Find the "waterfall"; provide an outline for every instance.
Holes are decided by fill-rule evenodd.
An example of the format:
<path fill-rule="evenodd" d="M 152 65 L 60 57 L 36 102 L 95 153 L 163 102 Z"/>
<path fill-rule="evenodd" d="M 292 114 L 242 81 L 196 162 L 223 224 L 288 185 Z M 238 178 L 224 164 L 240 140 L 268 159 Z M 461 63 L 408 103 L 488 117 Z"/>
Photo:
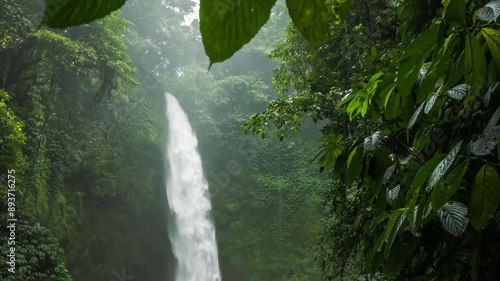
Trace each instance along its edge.
<path fill-rule="evenodd" d="M 208 191 L 208 185 L 203 175 L 201 159 L 197 149 L 198 142 L 196 136 L 191 127 L 186 114 L 175 97 L 166 93 L 166 103 L 168 123 L 168 138 L 167 153 L 170 169 L 166 187 L 168 200 L 174 223 L 169 232 L 174 254 L 177 260 L 176 281 L 217 281 L 221 279 L 220 275 L 214 225 L 209 218 L 211 207 Z"/>

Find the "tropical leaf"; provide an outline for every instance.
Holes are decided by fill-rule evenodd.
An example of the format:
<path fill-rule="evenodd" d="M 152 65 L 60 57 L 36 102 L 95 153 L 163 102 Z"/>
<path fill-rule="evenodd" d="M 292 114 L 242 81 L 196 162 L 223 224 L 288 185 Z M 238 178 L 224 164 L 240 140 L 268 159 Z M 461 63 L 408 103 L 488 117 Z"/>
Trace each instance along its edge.
<path fill-rule="evenodd" d="M 268 21 L 271 10 L 275 3 L 275 0 L 247 0 L 243 1 L 225 0 L 219 0 L 215 1 L 200 1 L 200 29 L 203 43 L 206 53 L 210 59 L 211 64 L 224 61 L 229 58 L 244 45 L 250 41 L 257 33 L 264 24 Z M 299 21 L 301 16 L 294 14 L 295 21 Z M 295 7 L 290 10 L 295 12 Z M 323 7 L 326 12 L 327 8 Z M 306 11 L 311 12 L 308 8 Z M 303 19 L 307 22 L 309 20 Z"/>
<path fill-rule="evenodd" d="M 416 205 L 417 199 L 418 199 L 421 187 L 425 184 L 436 167 L 446 156 L 446 154 L 438 154 L 428 161 L 422 165 L 416 174 L 414 178 L 410 189 L 407 193 L 407 197 L 409 214 L 413 219 L 413 209 Z"/>
<path fill-rule="evenodd" d="M 447 95 L 451 98 L 457 100 L 461 100 L 465 97 L 467 92 L 467 88 L 468 88 L 466 84 L 461 84 L 454 87 L 447 92 Z"/>
<path fill-rule="evenodd" d="M 345 179 L 346 183 L 347 186 L 351 186 L 361 173 L 362 167 L 363 166 L 364 150 L 359 146 L 358 146 L 353 150 L 352 150 L 348 157 L 347 164 L 347 170 Z"/>
<path fill-rule="evenodd" d="M 484 37 L 494 61 L 497 67 L 500 67 L 500 31 L 495 29 L 485 27 L 485 28 L 482 29 L 483 38 Z"/>
<path fill-rule="evenodd" d="M 413 218 L 411 222 L 410 229 L 412 233 L 416 234 L 416 233 L 418 229 L 421 225 L 423 220 L 428 217 L 432 210 L 432 205 L 430 202 L 424 203 L 426 202 L 421 202 L 421 204 L 415 206 L 415 207 L 412 213 L 411 213 Z"/>
<path fill-rule="evenodd" d="M 475 14 L 479 19 L 483 21 L 492 22 L 496 21 L 496 20 L 500 14 L 500 0 L 493 0 L 488 3 L 483 7 L 477 10 Z"/>
<path fill-rule="evenodd" d="M 470 92 L 472 94 L 468 96 L 468 103 L 473 102 L 481 89 L 486 82 L 487 70 L 486 68 L 487 64 L 483 47 L 474 34 L 469 33 L 466 37 L 465 52 L 465 67 L 466 83 L 470 88 Z"/>
<path fill-rule="evenodd" d="M 438 92 L 434 93 L 426 104 L 425 106 L 424 113 L 427 114 L 430 112 L 436 101 L 438 97 Z"/>
<path fill-rule="evenodd" d="M 434 209 L 439 210 L 457 191 L 460 187 L 462 183 L 464 176 L 467 171 L 469 164 L 469 160 L 467 160 L 462 162 L 449 173 L 433 190 L 430 197 L 430 200 Z"/>
<path fill-rule="evenodd" d="M 398 233 L 406 218 L 405 213 L 406 209 L 402 208 L 400 209 L 394 210 L 389 219 L 387 227 L 384 233 L 384 236 L 386 240 L 385 252 L 385 256 L 389 256 L 390 250 Z"/>
<path fill-rule="evenodd" d="M 417 78 L 423 63 L 436 47 L 438 26 L 434 24 L 433 25 L 421 33 L 406 49 L 400 60 L 400 65 L 398 73 L 397 82 L 398 92 L 402 98 L 406 98 L 409 94 Z"/>
<path fill-rule="evenodd" d="M 499 183 L 500 181 L 496 169 L 490 165 L 484 165 L 479 171 L 475 178 L 472 189 L 469 203 L 470 219 L 471 223 L 476 230 L 481 231 L 486 225 L 488 221 L 492 218 L 496 211 L 500 200 L 500 192 Z"/>
<path fill-rule="evenodd" d="M 451 234 L 455 236 L 461 236 L 465 230 L 469 221 L 467 217 L 467 208 L 464 204 L 460 202 L 450 201 L 442 206 L 438 212 L 438 216 L 441 223 L 443 227 Z"/>
<path fill-rule="evenodd" d="M 382 185 L 384 185 L 388 182 L 396 168 L 396 164 L 394 164 L 391 166 L 385 171 L 382 182 Z"/>
<path fill-rule="evenodd" d="M 469 149 L 472 154 L 479 156 L 483 156 L 490 155 L 495 148 L 500 139 L 500 126 L 496 126 L 487 134 L 482 134 L 476 141 L 469 143 Z"/>
<path fill-rule="evenodd" d="M 427 185 L 426 189 L 429 193 L 432 189 L 439 180 L 440 179 L 446 174 L 449 169 L 453 164 L 456 157 L 461 148 L 462 142 L 463 141 L 460 141 L 454 146 L 448 154 L 436 167 L 432 173 L 429 179 L 428 185 Z"/>
<path fill-rule="evenodd" d="M 389 203 L 396 199 L 400 192 L 401 187 L 398 183 L 398 185 L 391 189 L 388 189 L 386 193 L 386 199 Z"/>
<path fill-rule="evenodd" d="M 378 131 L 376 132 L 370 136 L 365 138 L 364 142 L 364 146 L 365 150 L 371 151 L 375 150 L 380 147 L 380 146 L 385 139 L 387 137 L 380 131 Z"/>
<path fill-rule="evenodd" d="M 421 112 L 424 107 L 425 103 L 424 101 L 416 110 L 412 116 L 407 126 L 408 129 L 411 129 L 417 120 L 420 115 Z"/>
<path fill-rule="evenodd" d="M 329 7 L 325 0 L 312 0 L 308 1 L 296 0 L 286 0 L 288 11 L 291 18 L 295 26 L 308 42 L 315 46 L 318 43 L 328 35 L 328 30 Z M 335 1 L 340 4 L 337 11 L 333 11 L 341 18 L 344 14 L 346 9 L 349 9 L 351 0 L 345 0 L 341 1 Z M 260 0 L 262 3 L 267 2 L 274 3 L 275 1 Z"/>
<path fill-rule="evenodd" d="M 120 8 L 125 4 L 125 0 L 74 0 L 70 1 L 64 0 L 45 0 L 45 10 L 43 22 L 46 25 L 53 28 L 63 28 L 89 23 L 97 19 L 107 16 L 112 12 Z"/>

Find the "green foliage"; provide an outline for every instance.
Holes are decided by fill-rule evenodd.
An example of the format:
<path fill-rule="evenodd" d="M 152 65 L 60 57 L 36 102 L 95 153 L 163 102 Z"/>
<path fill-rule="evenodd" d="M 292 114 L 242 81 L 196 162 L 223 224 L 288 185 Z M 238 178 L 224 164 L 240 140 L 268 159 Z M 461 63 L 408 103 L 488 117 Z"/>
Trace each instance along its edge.
<path fill-rule="evenodd" d="M 64 252 L 61 248 L 55 236 L 47 229 L 43 227 L 38 223 L 30 224 L 24 224 L 16 223 L 16 230 L 17 236 L 14 245 L 10 245 L 15 248 L 16 260 L 15 273 L 8 272 L 6 266 L 9 260 L 7 256 L 10 252 L 10 247 L 8 243 L 9 229 L 3 227 L 1 231 L 0 261 L 2 265 L 0 273 L 5 281 L 19 281 L 23 280 L 30 281 L 44 280 L 65 281 L 71 281 L 73 280 L 65 266 L 64 257 Z M 6 221 L 6 217 L 2 216 L 2 220 Z"/>
<path fill-rule="evenodd" d="M 391 59 L 373 67 L 368 64 L 344 78 L 336 75 L 336 71 L 354 68 L 349 64 L 326 68 L 322 65 L 337 54 L 326 47 L 307 48 L 291 33 L 287 33 L 287 42 L 274 51 L 282 61 L 274 76 L 278 90 L 293 86 L 299 93 L 270 103 L 266 111 L 252 116 L 243 129 L 262 135 L 275 125 L 278 139 L 282 139 L 289 124 L 302 124 L 305 117 L 324 122 L 323 132 L 327 137 L 335 133 L 344 137 L 321 150 L 315 159 L 319 159 L 320 171 L 328 171 L 335 182 L 331 191 L 341 198 L 357 189 L 360 199 L 342 204 L 354 205 L 350 213 L 340 209 L 333 210 L 340 219 L 327 228 L 325 240 L 331 242 L 331 246 L 324 247 L 322 265 L 328 278 L 358 267 L 361 273 L 384 272 L 388 279 L 406 280 L 424 277 L 428 280 L 480 280 L 496 274 L 487 269 L 498 256 L 487 249 L 498 243 L 488 242 L 499 232 L 492 220 L 498 213 L 498 189 L 493 188 L 493 182 L 498 182 L 499 157 L 494 156 L 499 139 L 496 127 L 498 99 L 491 99 L 498 80 L 496 2 L 492 1 L 483 8 L 470 1 L 444 1 L 438 5 L 426 6 L 417 1 L 408 0 L 398 2 L 400 43 L 377 48 L 379 56 Z M 348 50 L 339 49 L 341 56 L 359 58 L 353 42 Z M 359 24 L 345 19 L 348 28 L 357 29 Z M 348 234 L 342 234 L 332 229 L 346 226 Z M 364 5 L 354 1 L 352 13 Z M 355 35 L 347 33 L 350 43 L 357 39 Z M 330 27 L 330 34 L 335 34 L 338 27 Z M 465 256 L 464 260 L 458 257 L 458 252 Z M 475 15 L 489 24 L 476 20 Z M 359 231 L 359 224 L 367 225 Z M 368 55 L 361 60 L 370 61 Z"/>
<path fill-rule="evenodd" d="M 126 1 L 124 0 L 78 0 L 74 1 L 68 0 L 45 0 L 45 10 L 43 23 L 52 28 L 62 28 L 89 23 L 97 19 L 99 19 L 122 7 Z"/>

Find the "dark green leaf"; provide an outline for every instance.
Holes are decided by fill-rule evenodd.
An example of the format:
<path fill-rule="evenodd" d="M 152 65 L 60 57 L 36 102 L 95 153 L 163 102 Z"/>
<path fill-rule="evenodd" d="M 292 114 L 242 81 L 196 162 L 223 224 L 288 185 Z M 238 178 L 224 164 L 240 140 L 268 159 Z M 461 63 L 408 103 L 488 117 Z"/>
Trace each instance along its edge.
<path fill-rule="evenodd" d="M 328 6 L 325 0 L 312 0 L 308 1 L 298 0 L 286 0 L 290 16 L 295 26 L 301 33 L 305 37 L 307 41 L 313 45 L 317 44 L 327 36 L 329 28 L 328 21 Z M 349 1 L 342 1 L 347 3 L 351 1 Z"/>
<path fill-rule="evenodd" d="M 89 23 L 97 19 L 99 19 L 108 15 L 114 11 L 121 8 L 124 4 L 126 0 L 46 0 L 45 5 L 45 10 L 43 22 L 46 25 L 53 28 L 63 28 Z"/>
<path fill-rule="evenodd" d="M 252 39 L 269 18 L 271 10 L 275 3 L 275 0 L 217 0 L 213 1 L 200 1 L 200 28 L 205 51 L 209 58 L 211 64 L 224 61 L 229 58 L 244 45 Z"/>
<path fill-rule="evenodd" d="M 362 168 L 363 166 L 364 150 L 359 146 L 357 146 L 350 154 L 347 161 L 346 183 L 347 186 L 351 186 L 361 173 Z"/>
<path fill-rule="evenodd" d="M 489 165 L 484 165 L 477 174 L 474 181 L 469 204 L 470 220 L 475 229 L 479 231 L 483 229 L 495 213 L 500 201 L 500 191 L 499 184 L 500 180 L 496 171 L 495 168 Z"/>

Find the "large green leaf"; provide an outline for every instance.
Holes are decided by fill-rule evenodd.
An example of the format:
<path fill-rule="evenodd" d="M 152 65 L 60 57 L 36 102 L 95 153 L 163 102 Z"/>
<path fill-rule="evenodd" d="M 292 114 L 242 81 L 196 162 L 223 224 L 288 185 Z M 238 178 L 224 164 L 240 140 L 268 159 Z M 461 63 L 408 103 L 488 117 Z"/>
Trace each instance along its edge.
<path fill-rule="evenodd" d="M 361 146 L 357 146 L 350 154 L 347 161 L 347 168 L 346 177 L 345 181 L 347 186 L 351 186 L 354 182 L 359 176 L 361 172 L 363 164 L 364 152 L 364 151 Z"/>
<path fill-rule="evenodd" d="M 465 51 L 465 67 L 466 83 L 470 88 L 472 96 L 468 97 L 469 105 L 471 101 L 472 102 L 483 86 L 486 82 L 487 69 L 487 65 L 485 55 L 483 48 L 478 40 L 474 34 L 469 33 L 466 38 Z"/>
<path fill-rule="evenodd" d="M 211 64 L 224 61 L 229 58 L 244 45 L 250 41 L 257 33 L 264 24 L 268 21 L 272 8 L 277 0 L 205 0 L 200 2 L 200 28 L 205 51 L 209 58 Z"/>
<path fill-rule="evenodd" d="M 397 81 L 398 91 L 403 98 L 405 98 L 409 95 L 423 63 L 436 47 L 438 25 L 433 24 L 431 27 L 422 32 L 406 49 L 400 60 L 400 68 L 399 66 Z"/>
<path fill-rule="evenodd" d="M 406 209 L 402 208 L 400 209 L 394 210 L 389 219 L 387 227 L 384 233 L 384 236 L 386 240 L 385 253 L 385 257 L 389 256 L 390 251 L 393 243 L 394 243 L 396 237 L 400 231 L 401 227 L 403 224 L 406 218 L 405 213 Z"/>
<path fill-rule="evenodd" d="M 466 10 L 465 0 L 448 0 L 447 2 L 445 14 L 445 21 L 449 24 L 457 23 L 461 26 L 465 26 Z"/>
<path fill-rule="evenodd" d="M 295 26 L 311 45 L 315 45 L 325 38 L 328 34 L 329 27 L 328 22 L 329 13 L 328 12 L 329 9 L 326 0 L 310 0 L 306 1 L 300 0 L 288 0 L 286 1 L 290 16 Z M 351 1 L 342 1 L 347 3 Z"/>
<path fill-rule="evenodd" d="M 429 181 L 426 190 L 430 192 L 435 185 L 441 178 L 441 177 L 445 175 L 449 169 L 453 164 L 457 155 L 461 148 L 462 142 L 463 141 L 460 141 L 454 146 L 448 154 L 436 167 L 432 173 L 429 179 Z"/>
<path fill-rule="evenodd" d="M 446 154 L 438 154 L 428 161 L 419 169 L 414 178 L 411 186 L 409 191 L 408 191 L 406 196 L 408 204 L 408 213 L 407 213 L 410 218 L 413 218 L 414 212 L 413 210 L 417 202 L 419 195 L 421 189 L 429 178 L 432 173 L 437 165 L 446 157 Z"/>
<path fill-rule="evenodd" d="M 46 0 L 45 5 L 45 10 L 43 23 L 48 26 L 54 28 L 64 28 L 84 24 L 103 17 L 120 8 L 124 5 L 125 0 Z"/>
<path fill-rule="evenodd" d="M 498 68 L 499 66 L 500 68 L 500 31 L 494 29 L 488 28 L 482 28 L 482 33 L 485 39 L 492 56 L 494 61 Z"/>
<path fill-rule="evenodd" d="M 469 164 L 469 160 L 467 160 L 462 162 L 453 169 L 433 190 L 431 194 L 430 199 L 432 203 L 432 207 L 436 210 L 439 210 L 457 191 L 460 187 L 464 176 L 467 171 Z"/>
<path fill-rule="evenodd" d="M 459 42 L 459 38 L 456 34 L 452 34 L 447 38 L 442 46 L 438 51 L 437 56 L 433 60 L 425 74 L 419 87 L 417 97 L 417 101 L 420 102 L 428 97 L 432 93 L 442 86 L 442 80 L 449 71 L 450 67 L 453 62 L 452 56 L 454 55 Z"/>
<path fill-rule="evenodd" d="M 500 188 L 499 184 L 500 180 L 496 171 L 495 168 L 489 165 L 484 165 L 477 174 L 474 181 L 469 204 L 470 221 L 474 228 L 479 231 L 483 229 L 495 213 L 500 201 Z"/>

